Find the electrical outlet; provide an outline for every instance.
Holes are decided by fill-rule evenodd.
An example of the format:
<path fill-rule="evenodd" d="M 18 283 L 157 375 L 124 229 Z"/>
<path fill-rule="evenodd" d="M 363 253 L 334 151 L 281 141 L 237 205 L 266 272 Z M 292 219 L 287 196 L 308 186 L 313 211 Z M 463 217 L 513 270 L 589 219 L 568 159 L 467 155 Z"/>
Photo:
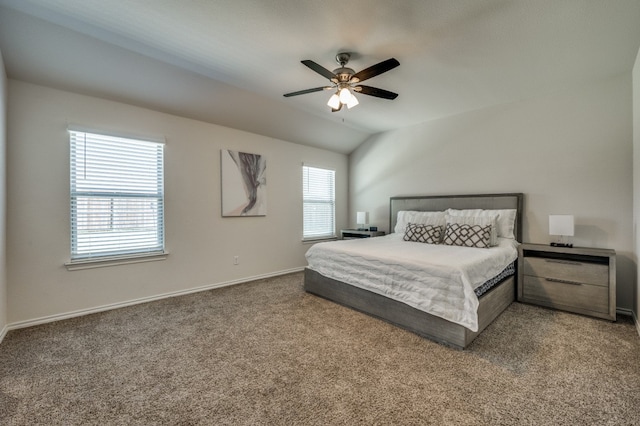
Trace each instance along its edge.
<path fill-rule="evenodd" d="M 239 256 L 234 256 L 234 265 L 239 265 Z"/>

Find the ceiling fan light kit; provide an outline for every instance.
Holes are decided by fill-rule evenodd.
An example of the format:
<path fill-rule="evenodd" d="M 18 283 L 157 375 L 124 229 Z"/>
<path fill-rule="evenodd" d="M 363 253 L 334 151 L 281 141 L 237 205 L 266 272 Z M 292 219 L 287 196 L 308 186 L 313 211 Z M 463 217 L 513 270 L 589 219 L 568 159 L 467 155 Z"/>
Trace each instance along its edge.
<path fill-rule="evenodd" d="M 334 93 L 330 98 L 327 104 L 330 107 L 335 110 L 339 109 L 341 105 L 340 97 L 339 97 L 337 93 Z"/>
<path fill-rule="evenodd" d="M 326 86 L 303 90 L 284 94 L 285 97 L 289 97 L 326 90 L 336 90 L 330 98 L 327 104 L 333 112 L 341 110 L 344 104 L 350 109 L 360 103 L 352 92 L 356 92 L 375 97 L 392 100 L 396 98 L 398 94 L 386 90 L 368 86 L 361 85 L 358 83 L 388 71 L 400 65 L 396 58 L 391 58 L 356 73 L 353 69 L 345 67 L 350 58 L 350 54 L 345 51 L 336 55 L 336 61 L 341 66 L 333 71 L 330 71 L 311 60 L 306 60 L 300 61 L 306 66 L 331 81 L 332 86 Z"/>
<path fill-rule="evenodd" d="M 339 94 L 340 102 L 343 104 L 347 104 L 351 98 L 351 94 L 348 88 L 346 87 L 344 87 L 340 89 Z"/>
<path fill-rule="evenodd" d="M 356 95 L 351 94 L 351 96 L 347 103 L 347 107 L 350 109 L 353 107 L 358 105 L 359 103 L 359 102 L 355 96 Z"/>

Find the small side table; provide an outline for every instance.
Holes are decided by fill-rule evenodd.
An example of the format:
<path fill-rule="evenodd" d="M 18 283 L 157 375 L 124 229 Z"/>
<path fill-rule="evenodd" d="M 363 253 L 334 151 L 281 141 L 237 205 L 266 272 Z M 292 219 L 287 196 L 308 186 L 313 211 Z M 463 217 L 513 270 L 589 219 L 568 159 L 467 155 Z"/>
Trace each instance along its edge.
<path fill-rule="evenodd" d="M 517 295 L 517 301 L 549 307 L 615 321 L 616 317 L 616 254 L 614 250 L 593 248 L 578 248 L 556 247 L 545 245 L 524 243 L 519 246 Z"/>

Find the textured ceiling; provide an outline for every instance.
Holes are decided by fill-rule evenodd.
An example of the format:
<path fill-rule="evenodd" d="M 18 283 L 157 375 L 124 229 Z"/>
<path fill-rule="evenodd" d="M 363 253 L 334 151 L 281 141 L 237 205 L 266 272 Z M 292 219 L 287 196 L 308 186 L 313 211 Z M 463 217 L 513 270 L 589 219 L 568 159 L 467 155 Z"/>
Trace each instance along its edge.
<path fill-rule="evenodd" d="M 289 0 L 0 0 L 0 45 L 9 77 L 131 103 L 294 142 L 349 153 L 371 134 L 492 105 L 526 99 L 622 73 L 630 73 L 640 45 L 640 0 L 403 0 L 311 1 Z M 359 95 L 360 106 L 333 114 L 326 105 L 329 94 L 325 91 L 284 99 L 283 93 L 325 85 L 325 79 L 299 63 L 308 58 L 330 69 L 335 68 L 334 55 L 341 51 L 355 52 L 348 66 L 357 71 L 394 56 L 401 66 L 367 81 L 368 85 L 394 91 L 400 96 L 393 101 Z"/>

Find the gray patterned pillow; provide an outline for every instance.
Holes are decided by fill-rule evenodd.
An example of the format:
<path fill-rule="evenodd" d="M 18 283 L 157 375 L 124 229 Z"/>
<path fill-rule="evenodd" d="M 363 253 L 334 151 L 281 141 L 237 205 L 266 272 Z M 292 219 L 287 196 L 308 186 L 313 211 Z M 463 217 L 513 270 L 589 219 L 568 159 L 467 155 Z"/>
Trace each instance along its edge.
<path fill-rule="evenodd" d="M 441 238 L 442 230 L 442 226 L 408 223 L 406 227 L 404 237 L 403 236 L 404 241 L 411 241 L 432 244 L 439 244 Z"/>
<path fill-rule="evenodd" d="M 455 216 L 447 215 L 445 216 L 446 224 L 465 224 L 474 226 L 477 225 L 483 227 L 490 225 L 492 226 L 489 246 L 494 246 L 498 245 L 498 241 L 496 228 L 497 214 L 493 214 L 486 216 L 461 216 L 453 215 Z"/>
<path fill-rule="evenodd" d="M 491 237 L 491 225 L 484 226 L 478 225 L 461 224 L 453 223 L 447 223 L 446 226 L 443 244 L 447 245 L 458 246 L 471 247 L 486 248 L 490 247 Z"/>

